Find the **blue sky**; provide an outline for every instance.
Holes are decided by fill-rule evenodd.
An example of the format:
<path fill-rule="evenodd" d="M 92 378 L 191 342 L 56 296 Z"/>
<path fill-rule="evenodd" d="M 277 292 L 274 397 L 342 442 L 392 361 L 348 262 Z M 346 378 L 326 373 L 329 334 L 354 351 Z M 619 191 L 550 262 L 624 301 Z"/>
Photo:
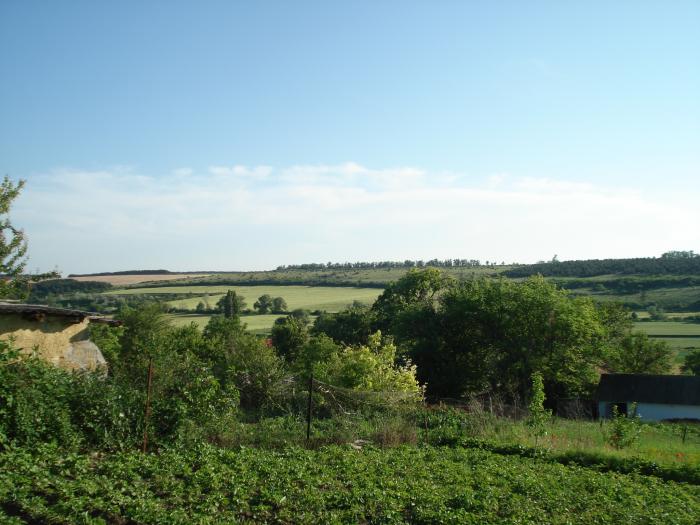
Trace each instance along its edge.
<path fill-rule="evenodd" d="M 11 216 L 30 236 L 30 268 L 82 272 L 154 267 L 177 269 L 262 269 L 295 262 L 451 257 L 527 261 L 549 258 L 648 256 L 670 249 L 700 249 L 700 145 L 700 4 L 696 2 L 390 2 L 55 2 L 7 1 L 0 3 L 0 172 L 28 183 Z"/>

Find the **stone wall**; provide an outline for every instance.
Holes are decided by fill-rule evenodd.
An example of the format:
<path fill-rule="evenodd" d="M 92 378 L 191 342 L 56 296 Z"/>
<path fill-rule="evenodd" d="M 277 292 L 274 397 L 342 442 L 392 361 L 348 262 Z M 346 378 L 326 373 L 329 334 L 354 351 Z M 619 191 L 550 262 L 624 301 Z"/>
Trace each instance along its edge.
<path fill-rule="evenodd" d="M 90 321 L 87 317 L 80 322 L 73 322 L 68 318 L 60 316 L 48 315 L 41 320 L 30 320 L 19 314 L 2 314 L 0 318 L 0 338 L 5 339 L 13 338 L 13 345 L 24 353 L 33 354 L 61 368 L 76 370 L 95 370 L 99 368 L 106 368 L 106 362 L 100 350 L 89 338 L 88 326 Z"/>

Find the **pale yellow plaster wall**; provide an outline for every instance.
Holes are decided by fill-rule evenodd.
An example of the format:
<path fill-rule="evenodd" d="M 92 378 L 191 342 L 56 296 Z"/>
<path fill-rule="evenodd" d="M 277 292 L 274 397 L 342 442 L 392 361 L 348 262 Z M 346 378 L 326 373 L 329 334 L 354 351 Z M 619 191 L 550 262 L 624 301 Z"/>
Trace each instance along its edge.
<path fill-rule="evenodd" d="M 63 317 L 47 315 L 44 320 L 38 321 L 26 319 L 20 314 L 5 314 L 0 316 L 0 339 L 13 339 L 13 346 L 28 354 L 36 353 L 36 356 L 62 368 L 94 370 L 107 365 L 98 347 L 88 340 L 88 335 L 89 318 L 85 318 L 82 322 L 72 323 Z"/>

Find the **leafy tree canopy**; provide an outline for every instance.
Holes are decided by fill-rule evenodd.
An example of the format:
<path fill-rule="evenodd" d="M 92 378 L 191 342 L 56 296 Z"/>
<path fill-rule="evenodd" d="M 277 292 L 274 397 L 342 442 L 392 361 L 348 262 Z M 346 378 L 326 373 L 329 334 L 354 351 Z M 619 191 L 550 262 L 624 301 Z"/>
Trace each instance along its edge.
<path fill-rule="evenodd" d="M 685 373 L 696 375 L 700 375 L 700 350 L 694 350 L 686 355 L 684 360 L 684 364 L 682 368 Z"/>
<path fill-rule="evenodd" d="M 49 273 L 28 277 L 23 274 L 26 264 L 27 243 L 25 234 L 22 230 L 15 227 L 10 221 L 9 214 L 13 201 L 18 197 L 25 183 L 22 179 L 16 184 L 6 175 L 0 184 L 0 298 L 25 299 L 29 293 L 31 283 L 44 279 L 59 276 L 56 272 Z"/>
<path fill-rule="evenodd" d="M 229 318 L 237 317 L 242 313 L 246 306 L 245 298 L 232 290 L 228 290 L 226 294 L 221 297 L 217 303 L 217 309 L 224 314 L 224 317 Z"/>
<path fill-rule="evenodd" d="M 260 296 L 254 304 L 254 308 L 261 314 L 266 314 L 271 312 L 273 307 L 273 298 L 269 294 L 265 294 Z"/>

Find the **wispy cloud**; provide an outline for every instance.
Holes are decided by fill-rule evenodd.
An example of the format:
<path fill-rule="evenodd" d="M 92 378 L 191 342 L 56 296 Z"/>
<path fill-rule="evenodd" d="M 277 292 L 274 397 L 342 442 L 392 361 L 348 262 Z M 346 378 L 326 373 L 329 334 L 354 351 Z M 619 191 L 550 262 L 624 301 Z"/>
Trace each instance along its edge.
<path fill-rule="evenodd" d="M 461 257 L 511 261 L 531 261 L 557 254 L 562 258 L 650 255 L 669 249 L 698 249 L 700 238 L 695 227 L 700 221 L 700 211 L 689 202 L 646 195 L 631 188 L 614 188 L 549 178 L 520 178 L 511 174 L 486 174 L 478 180 L 461 174 L 433 173 L 413 167 L 374 169 L 354 163 L 335 165 L 305 165 L 277 168 L 266 166 L 213 166 L 201 173 L 188 168 L 175 170 L 171 176 L 151 176 L 126 168 L 98 171 L 59 170 L 30 178 L 13 216 L 29 235 L 32 266 L 44 269 L 57 265 L 64 271 L 91 271 L 154 267 L 177 269 L 266 269 L 279 264 L 307 261 Z"/>

